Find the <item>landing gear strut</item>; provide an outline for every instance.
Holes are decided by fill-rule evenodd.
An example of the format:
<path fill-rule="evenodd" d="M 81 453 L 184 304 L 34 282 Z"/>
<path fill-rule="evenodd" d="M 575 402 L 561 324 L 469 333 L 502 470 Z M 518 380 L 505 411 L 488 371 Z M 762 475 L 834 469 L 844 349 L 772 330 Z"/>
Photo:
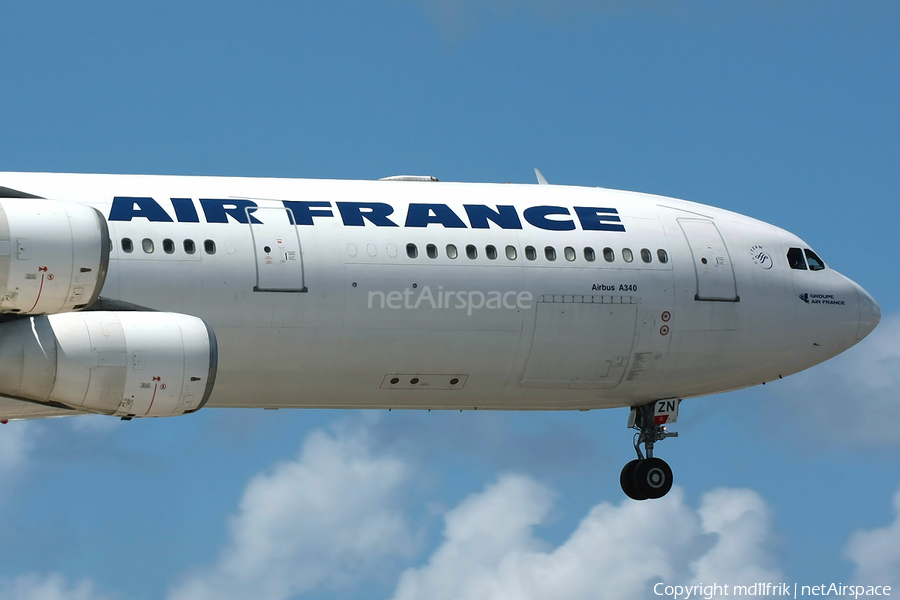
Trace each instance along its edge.
<path fill-rule="evenodd" d="M 678 432 L 668 432 L 662 423 L 673 422 L 677 419 L 679 399 L 658 401 L 642 406 L 632 407 L 628 426 L 638 432 L 634 434 L 634 447 L 638 458 L 626 464 L 620 475 L 620 484 L 625 494 L 635 500 L 657 499 L 662 497 L 671 489 L 673 481 L 672 471 L 666 462 L 653 456 L 654 443 L 670 437 L 678 437 Z M 644 444 L 646 457 L 639 447 Z"/>

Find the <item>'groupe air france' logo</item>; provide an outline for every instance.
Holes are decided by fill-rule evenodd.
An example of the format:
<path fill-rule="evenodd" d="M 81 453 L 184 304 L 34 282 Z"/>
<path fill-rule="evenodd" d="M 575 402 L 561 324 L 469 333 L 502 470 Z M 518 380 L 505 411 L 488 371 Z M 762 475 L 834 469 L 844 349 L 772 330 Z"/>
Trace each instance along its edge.
<path fill-rule="evenodd" d="M 768 253 L 764 251 L 762 246 L 757 244 L 750 248 L 750 254 L 753 259 L 754 263 L 767 270 L 772 268 L 773 262 Z"/>
<path fill-rule="evenodd" d="M 797 297 L 807 304 L 814 305 L 846 306 L 846 301 L 839 298 L 835 298 L 835 296 L 831 294 L 813 293 L 802 293 Z"/>

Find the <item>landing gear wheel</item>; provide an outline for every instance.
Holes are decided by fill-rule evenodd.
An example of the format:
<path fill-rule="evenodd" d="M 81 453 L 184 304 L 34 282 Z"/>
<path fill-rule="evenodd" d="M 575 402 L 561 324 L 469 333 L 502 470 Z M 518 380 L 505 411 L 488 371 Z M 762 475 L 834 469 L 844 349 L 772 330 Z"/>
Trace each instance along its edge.
<path fill-rule="evenodd" d="M 639 493 L 635 485 L 634 477 L 636 468 L 642 461 L 635 459 L 626 464 L 622 470 L 620 476 L 620 482 L 623 492 L 630 498 L 634 500 L 645 500 L 649 497 Z"/>
<path fill-rule="evenodd" d="M 633 483 L 636 493 L 650 499 L 657 499 L 666 495 L 672 486 L 673 478 L 671 469 L 666 462 L 658 458 L 648 458 L 639 462 L 634 469 L 634 478 Z"/>
<path fill-rule="evenodd" d="M 666 399 L 632 407 L 629 416 L 628 427 L 637 431 L 634 435 L 633 444 L 637 459 L 630 462 L 623 468 L 620 477 L 620 483 L 625 494 L 634 500 L 657 499 L 667 495 L 673 483 L 672 471 L 664 461 L 653 456 L 655 444 L 664 439 L 678 436 L 678 432 L 669 432 L 663 423 L 676 421 L 680 400 Z M 640 451 L 643 444 L 644 452 Z"/>

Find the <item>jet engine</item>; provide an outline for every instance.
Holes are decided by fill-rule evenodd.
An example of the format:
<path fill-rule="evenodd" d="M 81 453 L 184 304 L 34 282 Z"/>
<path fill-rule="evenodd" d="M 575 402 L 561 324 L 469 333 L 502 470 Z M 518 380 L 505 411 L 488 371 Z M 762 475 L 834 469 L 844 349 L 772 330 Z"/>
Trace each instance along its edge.
<path fill-rule="evenodd" d="M 0 323 L 0 394 L 31 401 L 127 418 L 176 416 L 196 411 L 205 404 L 214 386 L 217 364 L 217 342 L 212 328 L 199 318 L 176 313 L 85 311 L 22 318 Z"/>
<path fill-rule="evenodd" d="M 0 202 L 0 313 L 47 314 L 73 311 L 90 305 L 98 296 L 105 280 L 108 266 L 110 246 L 107 223 L 101 213 L 92 207 L 71 202 L 41 199 L 2 198 Z"/>

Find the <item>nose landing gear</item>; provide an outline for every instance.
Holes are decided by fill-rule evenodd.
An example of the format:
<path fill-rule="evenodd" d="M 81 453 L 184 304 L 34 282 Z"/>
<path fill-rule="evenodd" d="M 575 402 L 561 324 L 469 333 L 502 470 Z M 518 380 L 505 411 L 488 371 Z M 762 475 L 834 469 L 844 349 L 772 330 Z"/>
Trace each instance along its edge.
<path fill-rule="evenodd" d="M 638 431 L 634 436 L 634 447 L 638 458 L 627 463 L 620 473 L 620 484 L 625 494 L 635 500 L 657 499 L 663 497 L 671 489 L 673 481 L 672 471 L 666 462 L 653 456 L 654 443 L 670 437 L 678 437 L 678 432 L 668 432 L 664 423 L 676 421 L 680 400 L 672 399 L 658 401 L 642 406 L 632 407 L 627 426 Z M 646 458 L 640 447 L 642 443 L 645 448 Z"/>

